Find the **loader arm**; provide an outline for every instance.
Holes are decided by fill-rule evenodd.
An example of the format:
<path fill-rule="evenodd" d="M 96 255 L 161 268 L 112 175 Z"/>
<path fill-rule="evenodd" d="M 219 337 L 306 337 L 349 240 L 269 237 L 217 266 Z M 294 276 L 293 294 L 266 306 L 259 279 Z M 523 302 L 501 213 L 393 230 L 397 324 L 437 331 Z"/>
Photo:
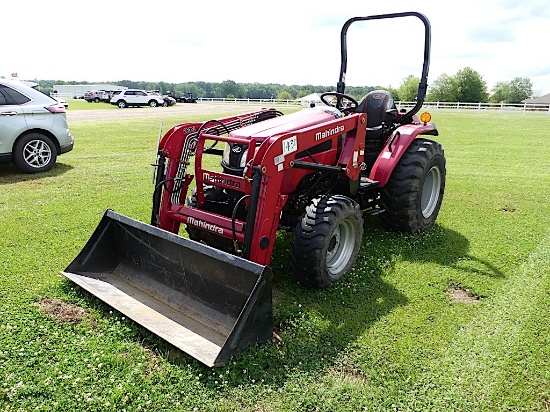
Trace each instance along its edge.
<path fill-rule="evenodd" d="M 338 174 L 353 180 L 359 179 L 364 152 L 366 129 L 366 114 L 360 113 L 324 122 L 287 133 L 278 134 L 263 141 L 257 150 L 255 138 L 241 138 L 202 133 L 197 136 L 194 175 L 186 174 L 181 186 L 171 185 L 164 193 L 160 210 L 159 227 L 176 233 L 181 223 L 236 241 L 242 245 L 241 256 L 261 265 L 269 265 L 282 210 L 290 194 L 301 179 L 312 170 L 318 170 Z M 249 147 L 246 161 L 247 167 L 243 176 L 235 176 L 204 168 L 202 162 L 206 141 L 243 144 Z M 205 185 L 214 186 L 241 191 L 248 207 L 246 221 L 240 220 L 201 209 L 205 202 L 204 193 Z M 317 163 L 308 158 L 296 160 L 297 155 L 325 142 L 331 142 L 332 149 L 323 154 L 325 161 Z M 183 205 L 190 184 L 194 179 L 196 183 L 197 208 Z M 172 180 L 175 170 L 169 161 L 167 180 Z M 344 147 L 339 149 L 338 140 L 346 135 Z M 186 143 L 178 142 L 179 147 L 185 147 Z M 193 139 L 194 135 L 188 135 L 185 139 Z M 332 159 L 329 164 L 325 159 Z"/>

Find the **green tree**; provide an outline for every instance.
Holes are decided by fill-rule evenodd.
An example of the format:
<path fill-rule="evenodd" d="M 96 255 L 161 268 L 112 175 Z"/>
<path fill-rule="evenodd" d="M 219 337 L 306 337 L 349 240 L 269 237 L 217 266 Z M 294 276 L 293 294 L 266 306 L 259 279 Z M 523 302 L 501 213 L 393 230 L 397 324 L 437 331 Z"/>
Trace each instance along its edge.
<path fill-rule="evenodd" d="M 493 94 L 490 97 L 490 102 L 497 103 L 505 103 L 507 99 L 509 83 L 507 82 L 497 82 L 493 88 L 492 90 Z"/>
<path fill-rule="evenodd" d="M 230 95 L 231 95 L 238 98 L 243 98 L 244 96 L 244 92 L 241 86 L 236 83 L 235 81 L 231 80 L 224 80 L 220 85 L 220 91 L 221 97 L 226 97 Z"/>
<path fill-rule="evenodd" d="M 392 96 L 395 102 L 396 101 L 405 101 L 405 99 L 402 99 L 400 95 L 399 90 L 394 88 L 390 86 L 386 87 L 381 89 L 388 91 Z"/>
<path fill-rule="evenodd" d="M 520 103 L 532 95 L 532 81 L 528 78 L 517 77 L 509 82 L 498 82 L 493 88 L 493 93 L 490 98 L 490 102 L 501 103 Z"/>
<path fill-rule="evenodd" d="M 428 90 L 427 101 L 468 102 L 488 102 L 487 85 L 480 74 L 469 67 L 463 69 L 458 71 L 454 76 L 450 76 L 443 74 L 437 78 Z"/>
<path fill-rule="evenodd" d="M 428 101 L 445 101 L 449 102 L 454 101 L 458 101 L 458 86 L 454 78 L 443 73 L 429 87 L 426 99 Z"/>
<path fill-rule="evenodd" d="M 403 101 L 415 101 L 417 96 L 418 90 L 418 86 L 420 82 L 420 78 L 413 75 L 410 75 L 404 79 L 399 87 L 398 91 L 399 99 Z"/>
<path fill-rule="evenodd" d="M 455 80 L 458 88 L 458 96 L 457 101 L 462 102 L 488 102 L 488 98 L 487 85 L 480 74 L 469 67 L 465 67 L 464 69 L 458 71 L 455 76 Z"/>
<path fill-rule="evenodd" d="M 313 93 L 310 90 L 306 89 L 304 90 L 302 90 L 298 91 L 297 96 L 297 98 L 301 98 L 309 95 Z"/>
<path fill-rule="evenodd" d="M 520 103 L 524 100 L 532 96 L 532 88 L 533 86 L 531 80 L 528 78 L 515 77 L 510 83 L 509 92 L 509 103 Z"/>
<path fill-rule="evenodd" d="M 290 92 L 286 91 L 282 91 L 278 93 L 276 99 L 281 100 L 293 100 L 293 97 Z"/>

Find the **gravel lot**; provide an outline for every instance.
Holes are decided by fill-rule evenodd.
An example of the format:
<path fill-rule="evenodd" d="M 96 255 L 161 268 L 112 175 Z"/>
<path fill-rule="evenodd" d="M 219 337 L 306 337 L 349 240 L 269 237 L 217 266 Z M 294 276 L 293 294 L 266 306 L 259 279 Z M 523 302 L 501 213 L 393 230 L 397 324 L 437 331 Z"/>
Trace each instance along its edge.
<path fill-rule="evenodd" d="M 262 106 L 257 104 L 213 103 L 202 102 L 195 104 L 179 104 L 169 107 L 162 107 L 152 108 L 148 107 L 140 108 L 129 108 L 114 110 L 74 110 L 76 111 L 67 110 L 67 119 L 69 123 L 83 121 L 111 120 L 154 117 L 173 116 L 177 116 L 191 114 L 213 114 L 234 112 L 235 113 L 241 112 L 243 113 L 260 109 Z M 265 107 L 273 107 L 267 103 Z"/>

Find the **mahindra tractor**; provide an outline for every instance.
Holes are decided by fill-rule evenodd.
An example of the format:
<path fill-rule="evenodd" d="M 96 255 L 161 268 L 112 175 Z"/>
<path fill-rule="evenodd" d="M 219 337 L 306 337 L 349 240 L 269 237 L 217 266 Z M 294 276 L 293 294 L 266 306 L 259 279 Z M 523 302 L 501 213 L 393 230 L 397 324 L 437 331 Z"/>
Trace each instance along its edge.
<path fill-rule="evenodd" d="M 76 258 L 62 273 L 74 282 L 182 350 L 209 366 L 223 365 L 246 347 L 272 339 L 272 273 L 270 266 L 277 230 L 293 233 L 290 262 L 294 278 L 307 287 L 326 288 L 350 271 L 362 245 L 364 217 L 378 215 L 385 229 L 412 234 L 421 233 L 433 227 L 442 203 L 446 174 L 444 153 L 441 145 L 431 138 L 439 133 L 428 112 L 417 116 L 426 95 L 430 48 L 430 25 L 425 15 L 414 12 L 351 18 L 341 30 L 341 68 L 336 90 L 320 96 L 324 104 L 285 115 L 274 108 L 264 108 L 247 113 L 201 122 L 183 123 L 172 128 L 159 140 L 151 223 L 146 224 L 108 210 L 90 239 Z M 389 91 L 375 89 L 359 100 L 345 93 L 348 28 L 354 23 L 374 20 L 418 18 L 424 27 L 424 51 L 422 71 L 415 105 L 407 111 L 399 111 Z M 184 229 L 188 236 L 179 236 Z"/>

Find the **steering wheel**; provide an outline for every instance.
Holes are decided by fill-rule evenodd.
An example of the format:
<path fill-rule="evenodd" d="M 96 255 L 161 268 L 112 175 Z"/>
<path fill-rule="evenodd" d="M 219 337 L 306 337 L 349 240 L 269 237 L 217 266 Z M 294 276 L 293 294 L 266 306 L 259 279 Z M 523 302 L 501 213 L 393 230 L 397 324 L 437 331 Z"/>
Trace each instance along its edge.
<path fill-rule="evenodd" d="M 329 106 L 334 107 L 344 112 L 350 112 L 356 109 L 359 105 L 357 101 L 352 97 L 348 95 L 342 93 L 334 92 L 327 92 L 322 94 L 321 94 L 320 98 L 323 103 Z M 325 98 L 329 96 L 337 97 L 336 104 L 334 104 L 330 101 Z M 343 100 L 346 100 L 350 103 L 344 104 Z"/>

